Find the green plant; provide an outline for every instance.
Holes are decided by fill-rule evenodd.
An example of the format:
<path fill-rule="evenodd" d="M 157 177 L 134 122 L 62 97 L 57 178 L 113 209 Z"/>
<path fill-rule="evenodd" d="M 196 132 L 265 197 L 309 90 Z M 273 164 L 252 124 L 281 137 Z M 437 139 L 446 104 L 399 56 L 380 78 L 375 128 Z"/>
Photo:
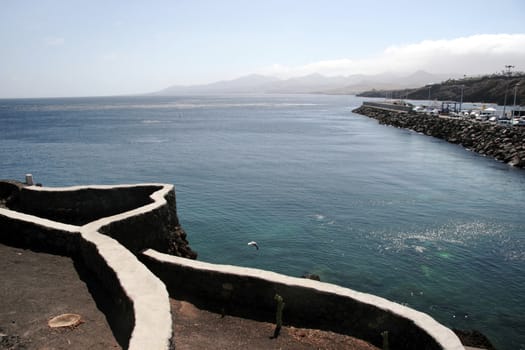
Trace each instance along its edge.
<path fill-rule="evenodd" d="M 380 333 L 383 339 L 383 344 L 382 349 L 385 350 L 389 350 L 389 342 L 388 337 L 389 333 L 388 331 L 384 331 Z"/>
<path fill-rule="evenodd" d="M 275 329 L 273 338 L 277 338 L 279 335 L 282 325 L 282 314 L 285 304 L 282 297 L 278 294 L 275 294 L 274 299 L 277 303 L 276 308 L 276 327 Z"/>

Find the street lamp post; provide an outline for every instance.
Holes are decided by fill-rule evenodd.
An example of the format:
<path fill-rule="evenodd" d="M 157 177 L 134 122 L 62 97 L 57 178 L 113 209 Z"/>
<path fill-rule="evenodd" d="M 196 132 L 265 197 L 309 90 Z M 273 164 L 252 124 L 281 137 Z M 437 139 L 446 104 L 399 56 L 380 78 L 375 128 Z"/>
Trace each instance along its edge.
<path fill-rule="evenodd" d="M 505 86 L 504 104 L 503 113 L 502 117 L 506 119 L 506 108 L 507 96 L 507 92 L 509 83 L 508 80 Z"/>
<path fill-rule="evenodd" d="M 506 85 L 505 89 L 504 102 L 503 114 L 503 118 L 506 118 L 506 110 L 507 92 L 509 84 L 509 80 L 508 79 Z M 511 70 L 516 66 L 510 65 L 505 65 L 505 67 L 507 70 L 506 75 L 507 73 L 508 78 L 510 78 L 512 74 Z"/>
<path fill-rule="evenodd" d="M 460 100 L 459 113 L 463 112 L 462 111 L 463 96 L 464 90 L 464 85 L 461 85 L 461 96 Z"/>
<path fill-rule="evenodd" d="M 516 107 L 516 99 L 518 86 L 520 85 L 519 81 L 515 86 L 514 91 L 514 98 L 513 105 L 515 109 Z"/>

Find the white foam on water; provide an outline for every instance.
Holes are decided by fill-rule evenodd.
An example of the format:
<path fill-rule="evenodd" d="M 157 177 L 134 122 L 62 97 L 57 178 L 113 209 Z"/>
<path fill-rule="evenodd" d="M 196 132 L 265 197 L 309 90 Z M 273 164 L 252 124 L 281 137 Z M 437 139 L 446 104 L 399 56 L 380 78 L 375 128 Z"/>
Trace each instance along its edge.
<path fill-rule="evenodd" d="M 148 138 L 143 138 L 135 139 L 133 143 L 148 143 L 152 144 L 157 143 L 164 143 L 168 141 L 165 139 L 158 138 L 154 137 L 150 137 Z"/>
<path fill-rule="evenodd" d="M 419 253 L 423 253 L 426 249 L 425 247 L 419 246 L 415 246 L 414 249 Z"/>
<path fill-rule="evenodd" d="M 142 123 L 145 124 L 158 124 L 164 122 L 160 120 L 142 120 Z"/>
<path fill-rule="evenodd" d="M 431 246 L 438 250 L 442 248 L 444 244 L 449 244 L 461 246 L 473 246 L 486 239 L 497 240 L 502 250 L 500 253 L 510 259 L 525 258 L 525 253 L 518 254 L 522 251 L 511 245 L 508 239 L 505 239 L 507 230 L 505 225 L 479 221 L 473 221 L 471 222 L 451 222 L 435 228 L 418 231 L 397 232 L 387 231 L 378 231 L 369 233 L 374 238 L 379 238 L 381 242 L 381 250 L 391 250 L 399 252 L 407 250 L 413 250 L 419 253 L 424 253 Z"/>

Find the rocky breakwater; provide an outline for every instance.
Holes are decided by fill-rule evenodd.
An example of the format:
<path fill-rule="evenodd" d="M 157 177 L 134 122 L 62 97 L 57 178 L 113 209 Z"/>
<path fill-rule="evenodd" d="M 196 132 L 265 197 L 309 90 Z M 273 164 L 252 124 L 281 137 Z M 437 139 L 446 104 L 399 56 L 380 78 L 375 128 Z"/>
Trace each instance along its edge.
<path fill-rule="evenodd" d="M 352 111 L 378 120 L 382 124 L 409 129 L 431 136 L 437 137 L 462 146 L 477 153 L 491 157 L 519 168 L 525 168 L 525 128 L 500 125 L 492 123 L 444 117 L 429 116 L 421 114 L 403 113 L 370 107 L 362 106 Z"/>

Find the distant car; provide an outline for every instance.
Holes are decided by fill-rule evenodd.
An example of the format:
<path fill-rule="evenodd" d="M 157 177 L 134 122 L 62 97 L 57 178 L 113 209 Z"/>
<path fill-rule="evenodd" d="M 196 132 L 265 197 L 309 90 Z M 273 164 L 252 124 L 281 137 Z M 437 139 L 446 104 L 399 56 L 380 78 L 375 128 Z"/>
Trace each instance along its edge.
<path fill-rule="evenodd" d="M 511 124 L 514 126 L 525 126 L 525 120 L 522 116 L 521 118 L 516 118 L 512 119 Z"/>

